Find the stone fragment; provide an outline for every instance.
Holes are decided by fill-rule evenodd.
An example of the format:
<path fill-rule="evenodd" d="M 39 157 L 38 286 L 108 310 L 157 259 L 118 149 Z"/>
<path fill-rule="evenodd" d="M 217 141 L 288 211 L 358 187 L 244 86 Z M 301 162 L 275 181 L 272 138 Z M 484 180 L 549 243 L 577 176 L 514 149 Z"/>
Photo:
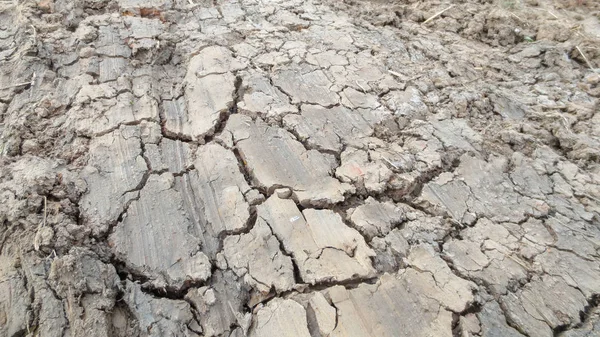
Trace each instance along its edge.
<path fill-rule="evenodd" d="M 185 205 L 181 194 L 174 185 L 174 179 L 171 173 L 165 173 L 161 175 L 151 175 L 140 193 L 139 199 L 131 202 L 126 214 L 109 237 L 109 242 L 117 257 L 131 269 L 140 274 L 147 275 L 156 287 L 168 286 L 181 289 L 187 281 L 198 282 L 206 280 L 211 274 L 211 265 L 206 255 L 199 251 L 200 245 L 200 240 L 190 229 L 194 227 L 194 223 L 190 217 L 185 211 Z"/>
<path fill-rule="evenodd" d="M 374 254 L 357 231 L 345 225 L 339 215 L 330 210 L 305 209 L 301 213 L 291 199 L 281 199 L 276 196 L 272 196 L 264 203 L 258 207 L 258 217 L 264 219 L 281 242 L 287 253 L 291 254 L 300 272 L 300 276 L 304 282 L 312 284 L 327 282 L 337 282 L 359 278 L 366 278 L 375 275 L 370 259 Z"/>
<path fill-rule="evenodd" d="M 380 202 L 371 197 L 368 197 L 363 205 L 361 205 L 354 209 L 350 209 L 348 212 L 350 219 L 358 230 L 369 240 L 370 240 L 376 236 L 385 236 L 397 225 L 401 223 L 406 219 L 403 211 L 390 202 Z"/>
<path fill-rule="evenodd" d="M 307 322 L 305 309 L 298 303 L 290 299 L 273 298 L 267 305 L 261 308 L 256 312 L 255 319 L 251 328 L 248 336 L 253 337 L 278 337 L 282 336 L 297 337 L 310 337 Z"/>
<path fill-rule="evenodd" d="M 87 165 L 80 174 L 87 184 L 87 193 L 83 195 L 79 203 L 80 210 L 86 225 L 90 227 L 94 235 L 101 235 L 106 232 L 108 226 L 116 222 L 119 216 L 130 201 L 137 197 L 138 193 L 137 189 L 148 169 L 142 155 L 138 128 L 134 126 L 124 126 L 103 136 L 95 138 L 91 141 L 89 149 L 90 153 Z"/>
<path fill-rule="evenodd" d="M 167 336 L 172 337 L 179 336 L 186 337 L 199 336 L 187 327 L 195 321 L 190 306 L 186 301 L 180 300 L 173 300 L 165 298 L 157 298 L 147 294 L 142 291 L 140 285 L 131 282 L 127 280 L 126 283 L 124 299 L 131 311 L 134 317 L 138 322 L 140 331 L 146 336 L 158 337 Z"/>
<path fill-rule="evenodd" d="M 254 182 L 270 194 L 276 189 L 282 187 L 287 187 L 293 189 L 293 198 L 303 205 L 310 205 L 321 206 L 334 204 L 343 201 L 345 193 L 352 191 L 352 187 L 347 184 L 343 184 L 331 177 L 331 163 L 327 157 L 315 150 L 307 150 L 285 130 L 269 126 L 259 119 L 252 121 L 249 117 L 236 114 L 230 117 L 224 132 L 231 134 L 237 148 Z"/>
<path fill-rule="evenodd" d="M 279 241 L 273 235 L 269 227 L 262 218 L 258 218 L 254 227 L 248 234 L 229 236 L 224 240 L 223 245 L 224 254 L 229 267 L 235 272 L 238 277 L 243 277 L 245 282 L 262 294 L 266 296 L 273 287 L 277 293 L 291 289 L 294 284 L 293 266 L 290 257 L 283 255 L 279 248 Z"/>

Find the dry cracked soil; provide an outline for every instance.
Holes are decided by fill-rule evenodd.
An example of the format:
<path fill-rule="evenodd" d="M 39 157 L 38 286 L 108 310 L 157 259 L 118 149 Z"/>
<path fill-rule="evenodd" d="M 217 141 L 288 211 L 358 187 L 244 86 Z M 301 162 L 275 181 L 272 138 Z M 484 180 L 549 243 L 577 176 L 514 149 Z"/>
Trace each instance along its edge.
<path fill-rule="evenodd" d="M 600 337 L 600 65 L 600 4 L 593 0 L 472 0 L 450 1 L 426 0 L 0 0 L 0 336 L 232 336 L 549 337 Z"/>

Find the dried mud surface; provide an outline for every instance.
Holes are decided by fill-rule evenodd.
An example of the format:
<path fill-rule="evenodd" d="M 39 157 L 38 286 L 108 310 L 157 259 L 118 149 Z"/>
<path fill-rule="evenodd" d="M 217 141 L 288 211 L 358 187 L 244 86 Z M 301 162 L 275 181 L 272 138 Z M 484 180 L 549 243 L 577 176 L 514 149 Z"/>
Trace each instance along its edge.
<path fill-rule="evenodd" d="M 0 9 L 0 336 L 466 336 L 600 337 L 600 73 L 600 5 L 594 1 L 459 1 L 213 0 L 1 0 Z"/>

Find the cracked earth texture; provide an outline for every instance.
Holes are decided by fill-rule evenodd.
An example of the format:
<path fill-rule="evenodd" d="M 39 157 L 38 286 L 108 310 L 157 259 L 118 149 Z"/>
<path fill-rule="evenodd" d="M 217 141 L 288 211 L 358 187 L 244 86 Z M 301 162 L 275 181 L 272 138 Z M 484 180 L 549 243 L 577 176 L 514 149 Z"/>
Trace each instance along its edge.
<path fill-rule="evenodd" d="M 600 336 L 600 70 L 600 6 L 596 1 L 488 0 L 437 1 L 325 0 L 0 0 L 0 336 L 255 336 L 568 337 Z"/>

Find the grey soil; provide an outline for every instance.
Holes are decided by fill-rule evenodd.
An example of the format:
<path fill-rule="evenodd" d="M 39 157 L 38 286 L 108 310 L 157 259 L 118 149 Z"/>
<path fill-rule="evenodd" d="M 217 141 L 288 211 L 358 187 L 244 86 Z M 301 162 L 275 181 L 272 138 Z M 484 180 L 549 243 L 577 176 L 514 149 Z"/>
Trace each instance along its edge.
<path fill-rule="evenodd" d="M 0 0 L 0 336 L 268 336 L 567 337 L 600 336 L 600 4 L 592 0 L 453 1 L 227 0 Z"/>

